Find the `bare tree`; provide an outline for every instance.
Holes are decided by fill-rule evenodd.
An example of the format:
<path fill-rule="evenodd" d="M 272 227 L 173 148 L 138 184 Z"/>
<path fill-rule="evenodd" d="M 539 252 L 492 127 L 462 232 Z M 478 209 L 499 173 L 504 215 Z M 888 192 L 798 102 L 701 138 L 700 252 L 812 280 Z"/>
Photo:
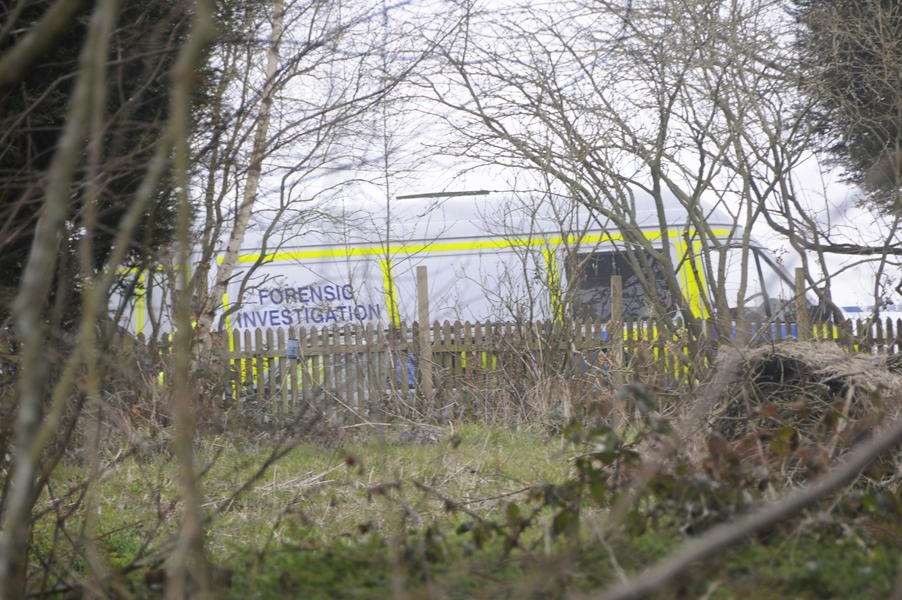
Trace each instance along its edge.
<path fill-rule="evenodd" d="M 99 231 L 98 221 L 100 133 L 106 120 L 104 109 L 110 42 L 119 15 L 119 2 L 106 0 L 94 9 L 76 74 L 76 82 L 65 118 L 65 126 L 46 177 L 41 209 L 13 311 L 17 322 L 17 343 L 21 345 L 22 358 L 17 369 L 18 398 L 14 409 L 17 414 L 13 459 L 3 490 L 3 526 L 0 535 L 0 597 L 17 597 L 25 587 L 32 509 L 55 466 L 65 452 L 83 405 L 75 382 L 83 366 L 87 369 L 86 395 L 95 410 L 98 396 L 97 358 L 100 344 L 95 332 L 105 320 L 104 312 L 112 285 L 119 277 L 119 270 L 133 248 L 136 229 L 159 188 L 175 132 L 164 123 L 162 139 L 156 140 L 152 159 L 144 167 L 134 198 L 114 230 L 110 253 L 98 270 L 92 249 Z M 47 305 L 48 292 L 66 254 L 60 250 L 66 224 L 72 210 L 74 182 L 81 181 L 86 191 L 81 218 L 81 244 L 82 308 L 75 338 L 63 353 L 59 369 L 50 369 L 41 358 L 51 337 L 58 334 L 59 319 L 49 319 L 57 308 Z M 177 65 L 182 77 L 171 99 L 173 112 L 186 111 L 192 91 L 190 78 L 207 40 L 201 31 L 182 49 Z M 92 552 L 88 543 L 89 564 L 96 581 L 103 578 L 102 560 Z M 86 170 L 80 171 L 84 139 L 89 139 Z M 200 7 L 197 12 L 197 22 L 209 27 L 209 15 Z M 58 294 L 57 301 L 65 302 L 65 294 Z"/>
<path fill-rule="evenodd" d="M 317 206 L 319 201 L 336 195 L 344 185 L 356 180 L 351 168 L 364 168 L 379 158 L 359 150 L 363 122 L 424 59 L 429 44 L 424 40 L 411 44 L 409 32 L 380 29 L 380 12 L 365 3 L 336 4 L 319 0 L 276 2 L 264 24 L 252 18 L 245 24 L 248 32 L 266 30 L 269 38 L 265 45 L 265 70 L 260 74 L 255 68 L 259 43 L 252 37 L 237 51 L 227 47 L 221 60 L 228 68 L 223 70 L 221 125 L 209 139 L 211 160 L 202 175 L 204 194 L 203 228 L 198 239 L 199 265 L 193 280 L 195 311 L 201 347 L 210 347 L 211 336 L 217 331 L 216 316 L 221 314 L 223 294 L 238 281 L 240 291 L 225 313 L 236 311 L 257 267 L 268 262 L 267 255 L 302 233 L 312 217 L 330 214 Z M 242 271 L 236 271 L 237 258 L 252 222 L 263 223 L 258 260 Z M 217 264 L 214 276 L 207 276 L 215 257 Z M 383 7 L 385 13 L 395 8 Z"/>
<path fill-rule="evenodd" d="M 716 118 L 711 103 L 700 104 L 697 87 L 709 62 L 706 53 L 712 45 L 701 31 L 711 23 L 692 23 L 687 14 L 698 14 L 700 7 L 641 4 L 578 4 L 570 8 L 526 11 L 517 19 L 468 16 L 472 24 L 468 39 L 444 53 L 460 90 L 452 96 L 432 85 L 437 98 L 464 119 L 452 123 L 467 141 L 460 154 L 548 173 L 562 194 L 570 195 L 596 215 L 600 227 L 622 232 L 624 251 L 648 298 L 657 298 L 657 287 L 650 273 L 663 272 L 664 284 L 686 322 L 697 330 L 698 310 L 693 311 L 680 289 L 679 271 L 694 261 L 693 252 L 717 250 L 724 235 L 713 232 L 701 197 L 711 198 L 717 207 L 725 204 L 723 157 L 729 146 L 721 137 L 727 130 Z M 679 217 L 667 213 L 674 200 L 683 211 L 687 228 L 679 238 L 671 238 L 670 223 Z M 745 223 L 744 211 L 734 210 L 726 226 L 736 232 Z M 669 322 L 669 308 L 657 301 L 655 311 L 662 322 Z M 645 215 L 637 208 L 639 195 L 649 198 Z M 657 230 L 655 236 L 646 235 L 648 226 Z M 707 282 L 716 291 L 719 281 Z M 676 244 L 683 252 L 671 252 Z M 582 25 L 592 19 L 594 27 Z"/>
<path fill-rule="evenodd" d="M 805 170 L 813 159 L 812 143 L 815 135 L 805 120 L 806 102 L 794 77 L 793 23 L 788 16 L 772 14 L 773 2 L 752 2 L 739 5 L 707 0 L 671 3 L 598 1 L 540 7 L 528 6 L 502 11 L 476 10 L 471 2 L 460 3 L 465 28 L 442 52 L 451 74 L 420 82 L 446 110 L 445 117 L 459 140 L 448 152 L 483 164 L 509 166 L 547 174 L 559 194 L 576 199 L 598 219 L 598 224 L 623 234 L 623 253 L 649 298 L 658 296 L 651 273 L 661 271 L 665 287 L 690 329 L 699 332 L 701 315 L 714 316 L 721 331 L 729 331 L 733 320 L 743 320 L 753 285 L 752 253 L 753 235 L 782 239 L 800 254 L 811 287 L 835 319 L 843 318 L 829 294 L 830 256 L 848 254 L 880 261 L 894 254 L 900 241 L 895 223 L 881 228 L 871 244 L 842 239 L 843 232 L 830 224 L 838 215 L 823 201 L 806 202 Z M 696 306 L 690 306 L 679 277 L 688 270 L 704 286 Z M 662 323 L 671 321 L 665 303 L 657 302 L 654 310 Z M 674 222 L 686 223 L 677 236 L 670 229 Z M 649 212 L 636 211 L 643 197 Z"/>
<path fill-rule="evenodd" d="M 94 82 L 104 65 L 96 60 L 98 55 L 105 56 L 112 22 L 116 14 L 116 2 L 100 3 L 93 15 L 89 37 L 81 56 L 78 82 L 71 103 L 66 128 L 48 175 L 49 185 L 14 308 L 19 336 L 23 349 L 18 376 L 19 399 L 15 443 L 17 454 L 9 493 L 4 499 L 2 532 L 0 536 L 0 596 L 11 597 L 24 587 L 31 507 L 34 501 L 34 481 L 41 449 L 38 445 L 44 390 L 44 369 L 40 357 L 45 338 L 43 323 L 43 307 L 51 285 L 58 252 L 60 236 L 68 210 L 69 189 L 74 176 L 96 89 Z M 93 315 L 87 315 L 91 320 L 89 328 L 93 330 Z"/>

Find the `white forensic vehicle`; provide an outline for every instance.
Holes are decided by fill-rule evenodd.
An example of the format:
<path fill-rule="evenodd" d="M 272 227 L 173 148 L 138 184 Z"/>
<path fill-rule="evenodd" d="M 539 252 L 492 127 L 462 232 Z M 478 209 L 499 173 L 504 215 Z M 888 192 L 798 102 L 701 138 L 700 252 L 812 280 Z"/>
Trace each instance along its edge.
<path fill-rule="evenodd" d="M 624 318 L 642 318 L 647 305 L 624 257 L 618 255 L 624 237 L 619 230 L 588 218 L 583 210 L 570 210 L 563 218 L 555 207 L 504 203 L 487 194 L 446 198 L 439 201 L 399 200 L 392 206 L 391 229 L 367 216 L 347 219 L 334 229 L 310 234 L 298 232 L 291 242 L 261 249 L 256 229 L 248 232 L 248 241 L 238 257 L 235 276 L 223 300 L 226 330 L 292 327 L 318 327 L 362 323 L 395 324 L 416 320 L 416 266 L 428 267 L 430 320 L 475 322 L 550 319 L 561 309 L 556 295 L 565 283 L 572 285 L 574 310 L 582 317 L 609 318 L 609 276 L 618 272 L 624 279 Z M 653 206 L 636 206 L 636 220 L 647 238 L 660 248 L 667 243 L 678 271 L 681 290 L 692 310 L 701 315 L 705 310 L 701 295 L 707 293 L 698 246 L 693 253 L 684 240 L 687 214 L 675 199 L 667 209 L 667 240 L 663 240 Z M 761 248 L 753 248 L 747 305 L 769 311 L 772 301 L 792 298 L 791 283 L 784 270 Z M 130 329 L 139 334 L 149 326 L 151 310 L 167 330 L 166 291 L 153 286 L 150 293 L 139 297 L 127 317 Z M 712 210 L 706 222 L 727 247 L 741 238 L 741 231 L 731 231 L 731 221 Z M 578 281 L 570 281 L 567 255 L 574 252 L 580 265 Z M 738 283 L 737 269 L 731 266 L 728 277 Z M 257 265 L 250 277 L 244 277 L 252 265 Z"/>

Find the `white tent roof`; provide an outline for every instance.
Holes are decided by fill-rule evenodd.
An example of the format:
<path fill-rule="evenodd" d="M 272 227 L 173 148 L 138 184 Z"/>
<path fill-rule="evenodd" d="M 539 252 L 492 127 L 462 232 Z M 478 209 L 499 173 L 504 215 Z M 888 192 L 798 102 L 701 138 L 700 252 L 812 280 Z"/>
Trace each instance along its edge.
<path fill-rule="evenodd" d="M 567 233 L 594 230 L 617 230 L 615 226 L 603 217 L 591 218 L 589 211 L 563 200 L 535 202 L 505 193 L 491 192 L 477 195 L 451 197 L 394 199 L 390 207 L 390 228 L 386 228 L 386 205 L 371 202 L 354 206 L 349 203 L 329 209 L 332 218 L 325 217 L 304 225 L 286 225 L 269 240 L 268 247 L 292 248 L 383 243 L 388 237 L 392 242 L 509 236 L 542 233 Z M 644 193 L 635 195 L 635 217 L 637 225 L 650 228 L 658 226 L 657 210 L 650 196 Z M 686 221 L 687 211 L 675 197 L 667 195 L 664 209 L 667 222 L 673 227 L 682 226 Z M 258 250 L 268 222 L 260 218 L 248 231 L 243 246 L 244 251 Z M 727 225 L 734 221 L 720 210 L 703 207 L 712 225 Z"/>

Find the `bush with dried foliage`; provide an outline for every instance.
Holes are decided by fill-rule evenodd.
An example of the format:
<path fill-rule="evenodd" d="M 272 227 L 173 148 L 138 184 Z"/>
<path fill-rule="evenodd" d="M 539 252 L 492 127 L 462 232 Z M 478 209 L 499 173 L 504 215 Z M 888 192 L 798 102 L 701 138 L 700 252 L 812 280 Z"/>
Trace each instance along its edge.
<path fill-rule="evenodd" d="M 761 465 L 768 476 L 792 479 L 824 471 L 839 457 L 863 439 L 899 417 L 902 412 L 902 374 L 893 361 L 882 355 L 851 354 L 832 342 L 790 342 L 750 349 L 723 349 L 719 357 L 710 384 L 695 411 L 705 419 L 712 438 L 708 443 L 731 452 L 739 461 Z M 894 482 L 894 462 L 891 457 L 882 467 L 885 475 L 871 474 L 886 485 Z"/>

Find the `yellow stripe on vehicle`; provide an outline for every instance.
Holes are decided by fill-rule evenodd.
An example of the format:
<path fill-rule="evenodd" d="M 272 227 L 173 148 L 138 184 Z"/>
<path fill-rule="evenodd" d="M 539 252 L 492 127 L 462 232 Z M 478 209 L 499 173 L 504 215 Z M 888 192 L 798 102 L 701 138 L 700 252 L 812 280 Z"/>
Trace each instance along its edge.
<path fill-rule="evenodd" d="M 398 305 L 398 296 L 392 272 L 391 259 L 380 259 L 379 266 L 383 276 L 383 284 L 386 304 L 386 308 L 391 324 L 396 327 L 400 326 L 401 320 Z"/>
<path fill-rule="evenodd" d="M 234 350 L 234 342 L 231 335 L 231 320 L 229 312 L 229 295 L 226 291 L 222 296 L 223 310 L 223 314 L 225 314 L 225 331 L 229 332 L 228 341 L 229 339 L 229 350 L 230 352 Z"/>
<path fill-rule="evenodd" d="M 552 247 L 547 246 L 543 249 L 549 294 L 549 298 L 552 316 L 555 321 L 559 323 L 563 321 L 564 316 L 560 276 L 558 265 L 557 255 Z"/>
<path fill-rule="evenodd" d="M 622 233 L 598 233 L 594 234 L 544 237 L 513 238 L 391 245 L 387 247 L 378 245 L 345 246 L 332 248 L 314 248 L 275 252 L 264 254 L 255 252 L 239 255 L 237 262 L 243 264 L 261 261 L 262 263 L 331 258 L 344 258 L 403 255 L 490 250 L 545 246 L 556 247 L 565 243 L 569 245 L 623 241 L 624 237 Z M 646 231 L 645 238 L 650 241 L 660 240 L 661 236 L 659 231 Z M 668 238 L 679 238 L 684 232 L 680 229 L 668 230 Z M 730 235 L 730 231 L 726 229 L 712 230 L 713 235 L 722 236 Z M 218 256 L 217 261 L 221 263 L 224 257 Z M 694 230 L 690 230 L 690 235 L 694 234 Z"/>
<path fill-rule="evenodd" d="M 235 351 L 234 334 L 231 328 L 231 320 L 228 313 L 230 302 L 229 295 L 226 291 L 222 296 L 223 312 L 226 316 L 224 329 L 226 333 L 228 348 L 230 356 Z M 230 369 L 238 368 L 239 374 L 237 383 L 234 379 L 230 381 L 231 388 L 231 397 L 234 398 L 238 396 L 238 384 L 244 380 L 244 367 L 242 359 L 232 359 L 230 362 Z"/>
<path fill-rule="evenodd" d="M 674 243 L 679 270 L 678 275 L 685 299 L 693 315 L 698 318 L 709 318 L 709 313 L 706 304 L 701 296 L 705 287 L 704 269 L 701 254 L 702 247 L 701 242 L 696 241 L 692 242 L 691 253 L 689 244 L 677 238 Z M 714 234 L 721 235 L 716 230 Z"/>
<path fill-rule="evenodd" d="M 141 271 L 138 278 L 138 282 L 139 288 L 136 294 L 135 307 L 135 314 L 136 322 L 135 331 L 136 335 L 143 334 L 145 327 L 146 297 L 146 293 L 145 284 L 147 271 Z"/>

